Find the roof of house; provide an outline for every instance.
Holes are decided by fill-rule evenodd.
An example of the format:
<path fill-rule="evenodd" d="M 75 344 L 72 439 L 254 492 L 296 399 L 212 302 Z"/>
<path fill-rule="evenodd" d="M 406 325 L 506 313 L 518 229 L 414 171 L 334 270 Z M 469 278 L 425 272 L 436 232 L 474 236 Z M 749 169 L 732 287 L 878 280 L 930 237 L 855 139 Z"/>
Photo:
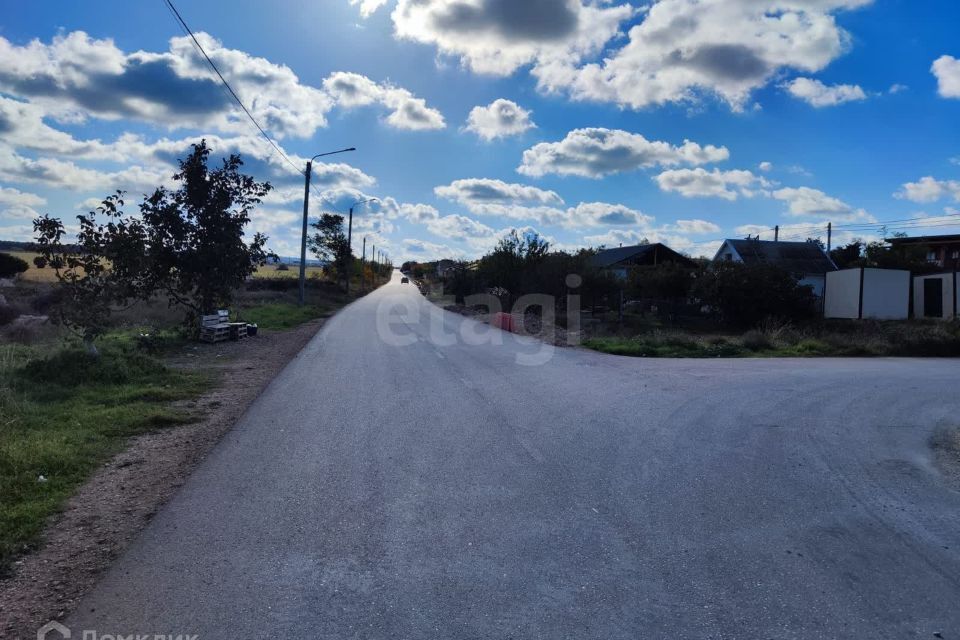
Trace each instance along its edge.
<path fill-rule="evenodd" d="M 932 244 L 955 243 L 960 242 L 960 234 L 947 234 L 943 235 L 922 236 L 908 237 L 900 237 L 886 238 L 885 242 L 895 245 L 901 244 L 916 244 L 921 245 Z"/>
<path fill-rule="evenodd" d="M 742 260 L 744 264 L 753 265 L 765 264 L 777 266 L 792 273 L 802 273 L 815 274 L 838 270 L 834 263 L 819 245 L 813 242 L 801 241 L 792 242 L 780 241 L 769 241 L 738 239 L 726 239 L 725 244 L 732 246 Z"/>
<path fill-rule="evenodd" d="M 683 264 L 694 264 L 690 259 L 660 243 L 654 243 L 601 250 L 591 258 L 592 265 L 601 268 L 607 268 L 629 260 L 643 259 L 648 254 L 658 252 L 661 258 L 665 261 L 679 262 Z"/>

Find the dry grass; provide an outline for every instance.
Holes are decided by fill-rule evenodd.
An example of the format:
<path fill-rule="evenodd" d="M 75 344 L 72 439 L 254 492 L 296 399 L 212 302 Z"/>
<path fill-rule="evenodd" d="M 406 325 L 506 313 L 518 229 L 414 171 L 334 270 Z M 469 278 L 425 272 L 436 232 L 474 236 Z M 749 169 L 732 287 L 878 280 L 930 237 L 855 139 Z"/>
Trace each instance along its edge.
<path fill-rule="evenodd" d="M 296 279 L 299 278 L 299 265 L 287 265 L 287 270 L 278 270 L 278 265 L 261 265 L 253 275 L 254 278 L 263 279 L 286 278 Z M 322 267 L 308 265 L 306 268 L 306 278 L 316 278 L 323 277 L 323 271 Z"/>
<path fill-rule="evenodd" d="M 34 266 L 34 260 L 39 254 L 33 252 L 19 251 L 9 251 L 8 253 L 25 261 L 29 266 L 28 270 L 21 275 L 20 279 L 27 282 L 51 283 L 56 281 L 56 276 L 54 270 L 49 268 L 39 269 Z"/>
<path fill-rule="evenodd" d="M 28 263 L 29 269 L 20 278 L 26 282 L 49 283 L 57 282 L 55 272 L 50 268 L 39 269 L 35 267 L 33 261 L 39 254 L 25 251 L 9 251 L 10 254 L 20 258 Z M 278 265 L 263 265 L 253 274 L 253 278 L 291 278 L 295 279 L 299 277 L 299 267 L 295 265 L 288 265 L 288 270 L 284 271 L 276 269 Z M 315 266 L 308 266 L 306 270 L 307 277 L 323 277 L 323 268 Z"/>

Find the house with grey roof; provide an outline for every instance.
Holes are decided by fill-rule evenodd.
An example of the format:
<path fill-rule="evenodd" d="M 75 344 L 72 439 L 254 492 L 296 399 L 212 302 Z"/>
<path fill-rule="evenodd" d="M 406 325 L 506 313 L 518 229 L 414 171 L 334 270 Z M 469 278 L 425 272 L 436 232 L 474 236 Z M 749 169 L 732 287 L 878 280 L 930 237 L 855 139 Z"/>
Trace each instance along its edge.
<path fill-rule="evenodd" d="M 603 270 L 609 270 L 617 279 L 626 279 L 630 269 L 637 266 L 653 266 L 670 263 L 692 268 L 697 265 L 694 261 L 661 243 L 652 243 L 601 250 L 591 258 L 591 264 Z"/>
<path fill-rule="evenodd" d="M 726 239 L 713 258 L 714 262 L 730 261 L 751 265 L 768 265 L 778 267 L 792 274 L 801 285 L 811 286 L 816 295 L 822 297 L 827 273 L 838 269 L 821 245 L 813 242 L 762 241 L 757 239 Z"/>

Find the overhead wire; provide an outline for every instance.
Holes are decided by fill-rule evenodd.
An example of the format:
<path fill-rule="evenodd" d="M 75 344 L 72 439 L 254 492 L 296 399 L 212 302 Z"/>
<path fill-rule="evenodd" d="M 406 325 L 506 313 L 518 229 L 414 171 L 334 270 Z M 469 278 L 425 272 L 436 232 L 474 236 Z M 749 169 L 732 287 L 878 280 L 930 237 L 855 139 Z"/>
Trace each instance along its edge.
<path fill-rule="evenodd" d="M 239 106 L 244 113 L 271 147 L 271 153 L 275 152 L 284 160 L 300 175 L 305 178 L 306 176 L 305 170 L 298 167 L 271 137 L 246 106 L 223 75 L 217 66 L 204 49 L 192 30 L 187 24 L 171 0 L 162 0 L 167 8 L 185 34 L 189 36 L 195 46 L 215 73 L 223 87 L 229 95 Z M 318 191 L 315 185 L 311 185 L 311 189 L 318 198 L 325 202 L 335 211 L 342 214 L 343 212 L 331 205 L 328 198 Z"/>

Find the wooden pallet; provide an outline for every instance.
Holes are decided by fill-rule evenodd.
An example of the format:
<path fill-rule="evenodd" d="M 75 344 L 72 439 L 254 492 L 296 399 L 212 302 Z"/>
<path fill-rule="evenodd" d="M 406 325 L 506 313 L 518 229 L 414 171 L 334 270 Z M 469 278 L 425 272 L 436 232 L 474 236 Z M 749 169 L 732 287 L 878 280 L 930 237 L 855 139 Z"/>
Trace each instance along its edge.
<path fill-rule="evenodd" d="M 232 330 L 229 321 L 229 312 L 226 310 L 220 310 L 215 314 L 205 315 L 201 317 L 200 340 L 209 343 L 214 343 L 231 339 Z"/>

